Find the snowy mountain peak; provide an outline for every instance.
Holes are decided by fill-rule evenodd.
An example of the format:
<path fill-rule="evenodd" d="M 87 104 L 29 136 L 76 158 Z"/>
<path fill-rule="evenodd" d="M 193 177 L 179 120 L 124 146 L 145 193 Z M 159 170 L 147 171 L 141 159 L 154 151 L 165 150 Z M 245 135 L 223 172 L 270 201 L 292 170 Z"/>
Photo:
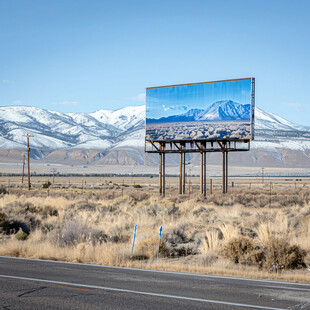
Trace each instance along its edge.
<path fill-rule="evenodd" d="M 143 105 L 141 106 L 128 106 L 124 108 L 116 110 L 100 110 L 90 114 L 90 115 L 96 119 L 101 123 L 110 124 L 122 130 L 126 130 L 137 125 L 145 116 L 145 106 Z"/>
<path fill-rule="evenodd" d="M 250 112 L 250 104 L 243 105 L 232 101 L 233 100 L 227 100 L 223 101 L 218 101 L 214 103 L 200 114 L 197 120 L 202 121 L 217 121 L 226 120 L 224 121 L 231 120 L 249 120 Z"/>

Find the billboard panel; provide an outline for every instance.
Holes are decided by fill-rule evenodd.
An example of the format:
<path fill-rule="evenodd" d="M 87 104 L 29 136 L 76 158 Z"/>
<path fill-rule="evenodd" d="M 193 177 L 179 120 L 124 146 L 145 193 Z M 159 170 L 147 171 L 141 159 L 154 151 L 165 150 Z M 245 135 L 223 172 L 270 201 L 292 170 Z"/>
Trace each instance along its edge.
<path fill-rule="evenodd" d="M 205 140 L 209 141 L 220 140 L 249 140 L 253 138 L 254 115 L 254 78 L 248 78 L 244 79 L 211 82 L 146 88 L 146 141 L 156 141 L 160 142 L 179 141 L 201 141 Z"/>

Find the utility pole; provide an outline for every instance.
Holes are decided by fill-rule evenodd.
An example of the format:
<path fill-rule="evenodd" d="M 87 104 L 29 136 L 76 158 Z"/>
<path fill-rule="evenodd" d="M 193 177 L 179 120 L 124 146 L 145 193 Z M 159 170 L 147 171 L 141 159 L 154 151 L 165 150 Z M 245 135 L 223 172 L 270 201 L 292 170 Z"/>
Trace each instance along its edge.
<path fill-rule="evenodd" d="M 53 185 L 55 181 L 55 168 L 52 169 L 53 175 Z"/>
<path fill-rule="evenodd" d="M 22 185 L 24 181 L 24 175 L 25 161 L 25 153 L 23 153 L 23 157 L 22 172 Z"/>
<path fill-rule="evenodd" d="M 262 168 L 262 183 L 264 183 L 264 169 L 266 168 L 262 167 L 261 170 Z"/>
<path fill-rule="evenodd" d="M 29 152 L 30 154 L 29 138 L 34 136 L 28 134 L 24 136 L 28 137 L 27 138 L 27 157 L 28 173 L 28 190 L 32 189 L 31 188 L 30 175 L 30 159 Z"/>

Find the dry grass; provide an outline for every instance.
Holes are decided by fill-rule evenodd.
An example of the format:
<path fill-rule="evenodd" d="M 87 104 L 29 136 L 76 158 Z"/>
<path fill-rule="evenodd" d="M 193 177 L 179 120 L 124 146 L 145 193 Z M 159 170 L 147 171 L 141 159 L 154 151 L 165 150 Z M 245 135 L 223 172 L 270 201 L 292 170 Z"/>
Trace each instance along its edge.
<path fill-rule="evenodd" d="M 48 197 L 45 192 L 35 191 L 30 192 L 20 189 L 11 189 L 9 193 L 0 194 L 0 223 L 1 255 L 70 261 L 144 268 L 166 269 L 178 271 L 210 273 L 309 282 L 310 278 L 310 191 L 306 189 L 291 192 L 287 191 L 273 193 L 270 203 L 270 192 L 262 190 L 236 190 L 228 195 L 214 194 L 205 200 L 199 195 L 188 197 L 172 196 L 164 199 L 150 194 L 143 189 L 124 188 L 122 192 L 113 188 L 103 191 L 80 191 L 50 190 Z M 163 225 L 163 236 L 160 248 L 160 260 L 154 261 L 158 245 L 158 228 Z M 134 256 L 130 258 L 133 229 L 137 223 L 138 227 Z M 300 263 L 297 267 L 288 262 L 292 255 L 298 255 Z M 276 264 L 284 266 L 281 270 L 271 268 Z M 283 254 L 275 254 L 276 248 L 280 248 Z M 259 253 L 265 254 L 263 263 Z M 292 269 L 305 267 L 300 270 L 290 270 Z"/>

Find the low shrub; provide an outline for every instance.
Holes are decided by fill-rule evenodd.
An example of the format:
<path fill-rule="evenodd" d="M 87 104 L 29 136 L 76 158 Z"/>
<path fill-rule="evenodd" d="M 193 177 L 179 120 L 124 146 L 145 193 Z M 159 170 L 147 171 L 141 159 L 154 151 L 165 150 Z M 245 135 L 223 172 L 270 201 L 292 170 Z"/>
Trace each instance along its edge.
<path fill-rule="evenodd" d="M 244 236 L 239 236 L 241 237 L 232 238 L 224 247 L 223 251 L 223 255 L 230 259 L 232 261 L 237 264 L 239 263 L 253 265 L 257 265 L 262 266 L 263 264 L 264 257 L 263 253 L 259 247 L 255 247 L 253 240 L 248 237 Z"/>
<path fill-rule="evenodd" d="M 133 187 L 136 188 L 142 188 L 142 186 L 138 184 L 134 184 Z"/>
<path fill-rule="evenodd" d="M 15 238 L 20 241 L 24 241 L 28 238 L 29 234 L 26 233 L 21 230 L 20 230 L 16 233 Z"/>
<path fill-rule="evenodd" d="M 303 250 L 297 245 L 291 245 L 286 241 L 278 238 L 273 237 L 269 241 L 264 247 L 264 267 L 272 271 L 277 271 L 283 269 L 299 269 L 307 266 L 304 261 L 306 256 L 307 252 Z"/>
<path fill-rule="evenodd" d="M 3 194 L 4 195 L 8 193 L 6 189 L 3 185 L 0 185 L 0 195 Z"/>
<path fill-rule="evenodd" d="M 177 229 L 168 230 L 163 236 L 162 241 L 163 247 L 161 252 L 165 256 L 169 257 L 174 258 L 182 256 L 195 255 L 199 253 L 199 246 L 198 242 L 186 234 L 187 226 L 185 225 L 180 225 Z"/>
<path fill-rule="evenodd" d="M 10 219 L 5 213 L 1 213 L 0 211 L 0 233 L 2 233 L 6 235 L 16 234 L 20 229 L 26 233 L 29 233 L 29 225 L 23 222 Z"/>
<path fill-rule="evenodd" d="M 135 200 L 136 201 L 143 201 L 149 198 L 150 196 L 150 195 L 144 192 L 140 191 L 133 191 L 135 190 L 128 192 L 128 196 L 129 196 Z"/>
<path fill-rule="evenodd" d="M 91 240 L 92 234 L 92 229 L 87 223 L 84 219 L 84 221 L 79 219 L 70 219 L 64 221 L 60 230 L 57 235 L 52 238 L 53 243 L 59 244 L 61 246 L 70 246 L 75 245 L 78 243 L 85 242 Z"/>
<path fill-rule="evenodd" d="M 49 188 L 50 187 L 52 183 L 50 181 L 46 181 L 48 182 L 42 184 L 42 187 L 45 188 Z"/>
<path fill-rule="evenodd" d="M 271 271 L 279 271 L 285 269 L 298 269 L 306 267 L 304 260 L 307 253 L 298 246 L 296 245 L 290 245 L 287 241 L 274 237 L 270 238 L 268 242 L 263 245 L 262 247 L 254 246 L 254 240 L 243 236 L 231 240 L 227 243 L 222 252 L 228 258 L 236 264 L 240 263 L 252 265 L 257 265 Z"/>

